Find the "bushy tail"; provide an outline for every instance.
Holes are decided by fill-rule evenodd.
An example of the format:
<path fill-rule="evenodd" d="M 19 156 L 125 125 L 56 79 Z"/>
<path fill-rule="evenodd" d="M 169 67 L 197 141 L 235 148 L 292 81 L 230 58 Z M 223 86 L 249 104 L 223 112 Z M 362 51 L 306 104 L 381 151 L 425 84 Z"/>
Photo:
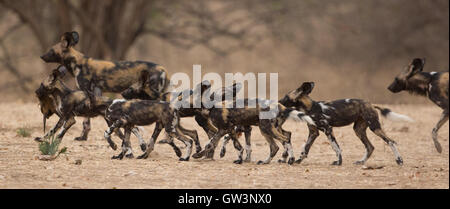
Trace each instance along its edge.
<path fill-rule="evenodd" d="M 408 116 L 397 113 L 394 112 L 387 108 L 383 108 L 378 106 L 373 106 L 377 109 L 380 110 L 381 115 L 389 120 L 397 122 L 403 121 L 406 122 L 414 122 L 414 120 Z"/>
<path fill-rule="evenodd" d="M 307 115 L 303 112 L 295 110 L 291 110 L 289 113 L 288 119 L 291 119 L 297 122 L 305 122 L 311 125 L 316 125 L 314 121 L 311 117 Z"/>

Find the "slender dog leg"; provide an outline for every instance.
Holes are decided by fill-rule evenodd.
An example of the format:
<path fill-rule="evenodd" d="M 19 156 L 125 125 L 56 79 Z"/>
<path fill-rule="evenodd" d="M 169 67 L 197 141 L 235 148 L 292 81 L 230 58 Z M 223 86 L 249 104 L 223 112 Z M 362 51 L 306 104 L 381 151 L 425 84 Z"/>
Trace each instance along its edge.
<path fill-rule="evenodd" d="M 214 153 L 215 145 L 219 139 L 223 137 L 227 132 L 225 130 L 221 130 L 221 129 L 211 138 L 210 139 L 208 143 L 202 151 L 193 155 L 194 158 L 200 158 L 206 155 L 207 158 L 212 158 Z"/>
<path fill-rule="evenodd" d="M 162 124 L 158 123 L 156 123 L 153 134 L 152 135 L 150 139 L 146 149 L 144 153 L 136 158 L 139 159 L 144 159 L 148 158 L 149 154 L 153 151 L 155 142 L 160 133 L 162 129 Z"/>
<path fill-rule="evenodd" d="M 133 129 L 131 130 L 134 135 L 138 138 L 141 150 L 142 150 L 144 153 L 147 147 L 147 144 L 146 144 L 144 139 L 142 135 L 141 134 L 141 129 L 138 127 L 133 127 Z"/>
<path fill-rule="evenodd" d="M 208 145 L 209 145 L 209 147 L 207 146 L 209 148 L 206 153 L 206 158 L 213 159 L 214 155 L 215 149 L 217 146 L 220 139 L 221 138 L 225 135 L 226 131 L 222 130 L 218 132 L 219 134 L 214 135 L 214 136 Z M 205 149 L 207 149 L 206 147 Z"/>
<path fill-rule="evenodd" d="M 114 132 L 118 132 L 120 127 L 122 126 L 124 122 L 120 119 L 112 123 L 109 127 L 104 133 L 104 137 L 107 141 L 112 149 L 115 150 L 117 149 L 117 146 L 111 138 L 111 134 Z"/>
<path fill-rule="evenodd" d="M 69 119 L 64 122 L 63 128 L 59 133 L 57 137 L 58 139 L 62 139 L 67 131 L 74 125 L 76 121 L 75 121 L 74 117 L 70 117 Z"/>
<path fill-rule="evenodd" d="M 86 141 L 87 139 L 87 137 L 91 129 L 90 120 L 90 118 L 88 117 L 83 120 L 83 128 L 81 136 L 75 138 L 74 140 L 81 141 Z"/>
<path fill-rule="evenodd" d="M 299 157 L 295 162 L 296 163 L 300 163 L 306 158 L 307 158 L 309 151 L 315 140 L 319 135 L 319 131 L 318 130 L 315 126 L 309 125 L 308 126 L 309 130 L 309 134 L 307 142 L 302 146 L 301 153 Z"/>
<path fill-rule="evenodd" d="M 270 148 L 270 153 L 267 159 L 263 161 L 258 161 L 257 164 L 266 164 L 270 163 L 273 158 L 276 154 L 278 152 L 279 148 L 276 144 L 271 136 L 264 134 L 263 135 L 268 143 Z"/>
<path fill-rule="evenodd" d="M 372 131 L 376 134 L 376 135 L 383 139 L 390 147 L 395 156 L 396 162 L 399 165 L 403 165 L 403 160 L 398 151 L 396 147 L 396 142 L 387 137 L 383 130 L 380 128 L 377 129 Z"/>
<path fill-rule="evenodd" d="M 365 163 L 371 155 L 374 149 L 374 146 L 372 145 L 367 137 L 366 132 L 366 130 L 368 126 L 365 120 L 359 120 L 357 121 L 356 121 L 353 127 L 354 130 L 359 139 L 361 140 L 365 147 L 366 151 L 366 152 L 362 159 L 358 161 L 357 161 L 353 164 L 361 165 Z"/>
<path fill-rule="evenodd" d="M 246 153 L 246 157 L 244 161 L 246 162 L 250 162 L 251 160 L 251 151 L 252 153 L 251 144 L 251 133 L 252 129 L 251 126 L 246 126 L 244 132 L 246 145 L 245 147 Z"/>
<path fill-rule="evenodd" d="M 234 129 L 230 135 L 231 139 L 232 137 L 234 147 L 237 151 L 238 155 L 238 159 L 233 162 L 233 163 L 238 164 L 242 164 L 243 160 L 243 153 L 244 149 L 243 148 L 238 140 L 236 132 Z"/>
<path fill-rule="evenodd" d="M 442 126 L 446 122 L 449 120 L 449 114 L 448 110 L 445 110 L 441 115 L 440 119 L 434 128 L 433 127 L 432 134 L 432 138 L 435 146 L 438 153 L 440 153 L 442 152 L 442 148 L 438 140 L 437 135 L 437 134 L 439 130 Z"/>
<path fill-rule="evenodd" d="M 196 148 L 196 153 L 200 152 L 202 148 L 199 140 L 198 135 L 196 130 L 190 130 L 185 128 L 179 124 L 179 127 L 178 127 L 181 133 L 188 136 L 192 138 L 195 144 Z"/>
<path fill-rule="evenodd" d="M 220 153 L 220 158 L 223 158 L 226 152 L 226 146 L 230 140 L 231 138 L 231 136 L 227 135 L 229 136 L 225 136 L 223 141 Z"/>
<path fill-rule="evenodd" d="M 292 145 L 291 144 L 290 146 L 284 143 L 283 144 L 284 148 L 285 148 L 283 153 L 282 154 L 282 159 L 279 159 L 278 162 L 281 163 L 286 163 L 287 161 L 287 156 L 292 157 L 290 156 L 289 156 L 289 152 L 288 148 L 291 149 L 292 149 Z M 289 143 L 290 145 L 291 134 L 291 132 L 285 131 L 280 126 L 277 130 L 283 134 L 284 136 L 288 138 Z"/>
<path fill-rule="evenodd" d="M 52 135 L 54 135 L 56 132 L 57 131 L 63 126 L 65 121 L 63 120 L 65 119 L 60 118 L 53 128 L 48 131 L 42 138 L 41 137 L 37 137 L 33 140 L 40 142 L 42 141 L 42 139 L 45 139 Z"/>
<path fill-rule="evenodd" d="M 190 139 L 182 134 L 182 133 L 178 126 L 175 133 L 171 132 L 168 134 L 174 134 L 176 138 L 183 142 L 186 146 L 186 152 L 184 156 L 184 157 L 179 158 L 180 161 L 189 161 L 190 156 L 192 152 L 192 150 L 193 140 Z"/>
<path fill-rule="evenodd" d="M 118 159 L 122 160 L 124 156 L 127 156 L 127 158 L 133 158 L 133 155 L 130 147 L 130 142 L 131 128 L 130 126 L 126 126 L 124 131 L 124 138 L 122 142 L 122 151 L 117 155 L 112 157 L 112 159 Z"/>
<path fill-rule="evenodd" d="M 200 115 L 196 115 L 194 118 L 198 124 L 207 134 L 208 138 L 211 138 L 217 131 L 217 130 L 214 126 L 214 129 L 211 129 L 212 124 L 210 123 L 208 123 L 208 119 Z"/>
<path fill-rule="evenodd" d="M 342 163 L 342 159 L 341 150 L 335 138 L 331 127 L 329 127 L 329 128 L 325 130 L 325 134 L 327 135 L 328 139 L 330 142 L 333 149 L 336 153 L 336 155 L 338 159 L 331 164 L 334 165 L 341 165 Z"/>

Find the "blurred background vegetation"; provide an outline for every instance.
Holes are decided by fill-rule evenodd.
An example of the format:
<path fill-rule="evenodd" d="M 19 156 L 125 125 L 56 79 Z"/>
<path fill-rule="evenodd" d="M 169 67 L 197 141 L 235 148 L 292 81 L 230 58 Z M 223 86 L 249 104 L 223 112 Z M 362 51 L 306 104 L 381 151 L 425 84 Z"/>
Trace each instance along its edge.
<path fill-rule="evenodd" d="M 212 72 L 224 73 L 229 72 L 279 72 L 279 96 L 298 86 L 304 81 L 316 81 L 316 87 L 312 94 L 314 98 L 324 100 L 343 98 L 363 98 L 376 103 L 427 103 L 426 99 L 411 96 L 406 93 L 394 95 L 387 91 L 387 87 L 397 73 L 415 57 L 427 57 L 426 71 L 449 71 L 449 0 L 320 0 L 197 0 L 193 1 L 177 0 L 0 0 L 0 95 L 3 101 L 34 101 L 34 91 L 55 65 L 45 63 L 38 57 L 58 41 L 62 32 L 75 30 L 80 33 L 80 43 L 75 47 L 89 57 L 113 60 L 145 60 L 164 65 L 170 73 L 185 72 L 192 75 L 192 64 L 201 64 L 203 73 Z"/>

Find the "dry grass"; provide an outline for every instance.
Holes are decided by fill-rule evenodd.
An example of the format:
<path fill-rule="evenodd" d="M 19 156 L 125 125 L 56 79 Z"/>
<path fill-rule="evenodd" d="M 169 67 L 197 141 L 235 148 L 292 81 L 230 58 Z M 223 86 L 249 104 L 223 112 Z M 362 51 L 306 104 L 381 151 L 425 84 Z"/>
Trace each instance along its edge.
<path fill-rule="evenodd" d="M 343 165 L 339 167 L 329 165 L 335 158 L 334 153 L 323 134 L 319 137 L 311 150 L 309 157 L 300 165 L 289 166 L 275 162 L 280 156 L 280 151 L 270 165 L 256 165 L 255 161 L 266 158 L 269 150 L 258 129 L 254 128 L 252 141 L 253 151 L 252 162 L 241 165 L 234 165 L 231 161 L 237 157 L 231 143 L 227 148 L 227 155 L 221 160 L 216 150 L 215 161 L 193 160 L 186 162 L 179 162 L 169 145 L 157 144 L 150 158 L 146 160 L 128 159 L 120 160 L 110 160 L 111 155 L 118 154 L 109 148 L 102 135 L 107 126 L 102 118 L 97 118 L 92 121 L 92 129 L 89 140 L 83 143 L 72 139 L 80 134 L 82 127 L 80 117 L 77 124 L 67 133 L 61 145 L 68 147 L 68 153 L 51 162 L 36 160 L 39 154 L 38 145 L 32 138 L 42 135 L 41 115 L 35 103 L 0 103 L 0 188 L 444 188 L 449 189 L 449 138 L 448 123 L 440 130 L 439 137 L 443 147 L 442 155 L 436 152 L 430 137 L 432 128 L 439 118 L 440 109 L 431 105 L 383 105 L 401 113 L 406 114 L 415 119 L 416 123 L 394 123 L 382 119 L 384 130 L 397 142 L 405 163 L 402 167 L 396 166 L 391 149 L 372 133 L 367 134 L 375 147 L 374 153 L 367 165 L 370 169 L 360 166 L 352 165 L 353 161 L 359 160 L 364 153 L 363 145 L 354 134 L 351 126 L 335 129 L 335 134 L 343 152 Z M 284 128 L 293 132 L 294 153 L 298 156 L 301 145 L 305 142 L 307 135 L 306 125 L 288 122 Z M 203 147 L 207 141 L 205 134 L 192 119 L 183 119 L 182 123 L 187 127 L 197 129 Z M 32 136 L 24 138 L 16 135 L 17 127 L 29 127 Z M 135 138 L 131 139 L 136 156 L 141 153 Z M 153 126 L 145 127 L 145 137 L 148 138 L 153 130 Z M 48 121 L 48 125 L 53 125 L 58 120 L 54 117 Z M 118 137 L 113 138 L 119 143 Z"/>

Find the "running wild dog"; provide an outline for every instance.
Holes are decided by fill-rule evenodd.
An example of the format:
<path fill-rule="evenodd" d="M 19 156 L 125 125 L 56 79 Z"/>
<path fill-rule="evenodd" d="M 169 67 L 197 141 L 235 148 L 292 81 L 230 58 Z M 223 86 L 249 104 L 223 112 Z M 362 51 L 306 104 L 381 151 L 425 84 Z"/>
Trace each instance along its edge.
<path fill-rule="evenodd" d="M 425 62 L 425 58 L 415 58 L 400 74 L 396 76 L 394 80 L 388 88 L 391 92 L 396 93 L 403 91 L 423 96 L 427 96 L 430 100 L 443 109 L 440 119 L 433 129 L 432 132 L 432 138 L 437 151 L 437 152 L 442 153 L 442 148 L 437 138 L 437 131 L 449 120 L 449 72 L 423 72 Z"/>
<path fill-rule="evenodd" d="M 179 159 L 181 161 L 187 161 L 189 160 L 192 149 L 193 140 L 186 137 L 184 133 L 186 129 L 181 126 L 180 122 L 180 118 L 176 109 L 172 107 L 170 103 L 162 101 L 142 100 L 115 100 L 108 108 L 106 112 L 106 118 L 112 125 L 105 131 L 104 136 L 111 146 L 115 146 L 114 142 L 111 139 L 111 133 L 120 128 L 124 128 L 125 132 L 125 136 L 123 139 L 122 150 L 119 155 L 113 157 L 113 159 L 121 159 L 125 156 L 130 157 L 129 151 L 130 143 L 129 139 L 131 130 L 135 126 L 141 126 L 150 125 L 156 122 L 156 126 L 159 131 L 164 128 L 169 138 L 169 143 L 173 148 L 177 156 L 181 157 L 181 151 L 175 145 L 173 141 L 173 137 L 177 138 L 185 144 L 187 150 L 184 156 Z M 152 137 L 144 154 L 138 157 L 138 159 L 143 159 L 147 158 L 153 149 L 155 144 L 156 138 Z M 190 132 L 195 132 L 196 140 L 198 140 L 197 132 L 193 130 Z"/>
<path fill-rule="evenodd" d="M 55 114 L 59 116 L 59 122 L 42 138 L 46 138 L 54 134 L 63 126 L 63 130 L 56 137 L 62 139 L 64 135 L 75 122 L 75 116 L 80 116 L 89 118 L 99 116 L 105 117 L 105 112 L 107 108 L 112 102 L 112 100 L 106 97 L 95 97 L 96 101 L 96 105 L 91 109 L 89 103 L 90 101 L 85 92 L 78 90 L 73 90 L 67 87 L 60 79 L 64 74 L 63 66 L 59 66 L 58 69 L 54 69 L 50 75 L 42 82 L 40 86 L 35 92 L 39 100 L 41 112 L 43 114 L 44 132 L 45 132 L 46 119 Z M 78 138 L 82 138 L 82 140 L 86 140 L 90 129 L 90 122 L 87 123 L 83 122 L 83 128 L 82 135 L 76 138 L 76 140 L 80 140 Z M 146 145 L 138 129 L 133 129 L 133 133 L 138 137 L 141 144 L 141 149 L 145 152 Z M 123 139 L 123 134 L 118 130 L 116 133 Z M 35 141 L 41 141 L 42 137 L 36 137 Z"/>
<path fill-rule="evenodd" d="M 86 56 L 74 48 L 79 40 L 79 34 L 76 31 L 63 33 L 60 42 L 54 45 L 48 52 L 40 57 L 47 63 L 58 63 L 65 66 L 69 73 L 76 78 L 77 87 L 88 94 L 93 104 L 93 96 L 101 96 L 102 92 L 108 92 L 119 93 L 125 90 L 134 84 L 142 88 L 153 98 L 158 98 L 162 92 L 165 92 L 169 84 L 166 71 L 163 66 L 154 63 L 141 61 L 110 61 L 94 59 Z"/>
<path fill-rule="evenodd" d="M 288 107 L 293 107 L 305 112 L 305 114 L 311 117 L 315 124 L 314 126 L 308 124 L 309 134 L 307 142 L 303 145 L 300 156 L 296 163 L 299 163 L 306 158 L 311 147 L 315 140 L 319 135 L 319 131 L 324 132 L 327 136 L 333 149 L 336 153 L 338 159 L 331 164 L 334 165 L 341 165 L 342 161 L 341 150 L 337 142 L 333 133 L 333 127 L 340 127 L 349 125 L 353 123 L 353 129 L 366 148 L 366 152 L 364 156 L 361 160 L 355 162 L 355 164 L 364 164 L 369 158 L 373 152 L 374 148 L 367 137 L 366 132 L 367 128 L 380 137 L 389 145 L 395 155 L 395 159 L 398 165 L 402 165 L 403 161 L 396 147 L 396 142 L 392 140 L 385 134 L 380 125 L 377 109 L 381 110 L 383 116 L 395 120 L 413 121 L 409 117 L 395 113 L 387 109 L 372 105 L 368 102 L 358 99 L 345 99 L 326 102 L 318 102 L 313 100 L 309 96 L 314 87 L 314 82 L 305 82 L 298 88 L 288 93 L 285 97 L 280 100 L 280 103 Z"/>
<path fill-rule="evenodd" d="M 199 126 L 202 127 L 207 134 L 209 138 L 213 136 L 217 131 L 217 128 L 213 126 L 206 116 L 201 113 L 202 108 L 194 108 L 193 104 L 190 99 L 189 106 L 188 108 L 182 107 L 178 109 L 179 116 L 182 118 L 189 117 L 194 117 Z M 224 87 L 219 90 L 212 93 L 210 97 L 212 100 L 216 95 L 221 98 L 223 101 L 227 99 L 227 94 L 229 98 L 230 97 L 235 98 L 237 92 L 239 92 L 243 85 L 239 83 L 236 83 L 228 87 Z M 122 93 L 122 95 L 126 100 L 133 99 L 141 99 L 152 100 L 152 98 L 145 92 L 141 89 L 137 88 L 133 85 Z M 173 102 L 172 100 L 182 101 L 183 97 L 182 92 L 173 93 L 171 92 L 166 92 L 161 96 L 160 101 Z M 191 97 L 194 92 L 199 92 L 201 96 L 206 90 L 211 88 L 211 84 L 207 81 L 203 81 L 197 85 L 194 89 L 190 90 L 189 95 L 185 95 Z M 159 136 L 160 130 L 158 131 L 156 126 L 153 134 L 151 138 L 155 139 Z M 201 147 L 199 141 L 195 141 L 196 148 L 196 152 L 201 152 Z M 160 140 L 159 143 L 165 143 L 167 140 Z M 175 94 L 174 98 L 170 97 Z M 188 97 L 183 99 L 189 99 Z"/>
<path fill-rule="evenodd" d="M 252 101 L 249 99 L 244 99 L 245 108 L 236 107 L 237 100 L 233 101 L 233 107 L 226 107 L 226 103 L 222 103 L 222 107 L 212 107 L 201 112 L 206 112 L 213 124 L 219 130 L 209 141 L 209 142 L 202 151 L 193 155 L 194 158 L 199 158 L 204 157 L 212 159 L 214 154 L 214 150 L 220 138 L 227 134 L 232 138 L 234 146 L 238 151 L 238 159 L 233 162 L 240 165 L 243 161 L 242 156 L 244 150 L 237 139 L 236 127 L 240 126 L 242 127 L 251 126 L 258 126 L 262 134 L 268 142 L 270 149 L 269 157 L 263 161 L 258 161 L 258 164 L 268 164 L 276 154 L 279 148 L 275 143 L 274 139 L 281 141 L 285 149 L 289 155 L 289 159 L 288 163 L 292 164 L 294 161 L 292 146 L 290 141 L 291 133 L 282 129 L 282 125 L 288 117 L 301 121 L 305 121 L 312 124 L 314 124 L 309 116 L 303 115 L 293 109 L 287 108 L 278 103 L 268 104 L 270 101 L 258 99 Z M 271 108 L 277 107 L 276 111 L 272 109 L 270 113 L 275 113 L 275 117 L 271 119 L 260 119 L 260 113 L 268 111 Z M 249 102 L 255 102 L 256 106 L 255 108 L 248 107 Z M 265 102 L 265 106 L 261 104 Z"/>

